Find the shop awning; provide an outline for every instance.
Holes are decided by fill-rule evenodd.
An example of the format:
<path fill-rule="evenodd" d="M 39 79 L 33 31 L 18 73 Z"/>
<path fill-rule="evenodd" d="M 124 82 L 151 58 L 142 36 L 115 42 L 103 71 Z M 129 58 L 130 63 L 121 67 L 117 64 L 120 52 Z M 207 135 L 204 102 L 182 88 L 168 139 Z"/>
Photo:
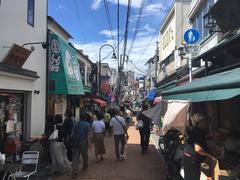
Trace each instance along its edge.
<path fill-rule="evenodd" d="M 49 59 L 49 93 L 52 94 L 63 94 L 80 95 L 84 95 L 84 90 L 82 82 L 82 80 L 79 68 L 79 64 L 77 58 L 77 53 L 75 49 L 71 46 L 64 40 L 56 34 L 50 31 L 49 36 L 50 41 L 49 52 L 50 52 Z"/>
<path fill-rule="evenodd" d="M 165 91 L 162 92 L 162 96 L 164 100 L 188 100 L 192 102 L 200 102 L 207 101 L 220 100 L 229 99 L 234 97 L 240 95 L 240 68 L 236 68 L 236 69 L 216 74 L 199 79 L 195 80 L 190 83 L 186 85 L 179 86 L 175 88 Z"/>
<path fill-rule="evenodd" d="M 154 92 L 159 94 L 160 92 L 160 95 L 162 91 L 165 91 L 172 88 L 176 87 L 176 85 L 177 81 L 175 80 L 164 84 L 160 86 L 156 86 L 155 90 L 156 91 Z"/>
<path fill-rule="evenodd" d="M 107 106 L 107 102 L 100 99 L 94 98 L 91 99 L 96 102 L 96 103 L 100 105 L 100 107 L 104 107 Z"/>

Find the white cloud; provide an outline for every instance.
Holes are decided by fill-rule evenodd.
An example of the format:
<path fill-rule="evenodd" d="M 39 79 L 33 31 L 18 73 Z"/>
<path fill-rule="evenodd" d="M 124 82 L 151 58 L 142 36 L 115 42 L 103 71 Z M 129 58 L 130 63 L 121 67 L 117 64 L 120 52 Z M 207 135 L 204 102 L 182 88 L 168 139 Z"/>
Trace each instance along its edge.
<path fill-rule="evenodd" d="M 131 3 L 131 7 L 135 8 L 139 8 L 141 4 L 142 0 L 133 0 Z M 122 5 L 127 6 L 128 4 L 128 0 L 121 0 L 119 1 L 120 5 Z M 115 4 L 117 4 L 118 0 L 111 0 L 109 1 Z"/>
<path fill-rule="evenodd" d="M 91 6 L 91 9 L 95 10 L 99 9 L 100 5 L 102 0 L 94 0 Z"/>
<path fill-rule="evenodd" d="M 148 45 L 152 37 L 152 35 L 148 35 L 150 36 L 138 37 L 136 39 L 133 48 L 130 55 L 129 60 L 133 62 L 137 67 L 138 68 L 143 71 L 147 68 L 144 64 L 152 57 L 154 56 L 156 48 L 156 45 L 157 37 L 151 41 L 150 45 Z M 93 42 L 85 44 L 76 42 L 73 42 L 74 46 L 78 49 L 82 49 L 84 54 L 88 55 L 90 59 L 94 62 L 95 62 L 99 60 L 99 50 L 102 45 L 107 44 L 105 43 L 111 44 L 112 40 L 110 39 L 104 42 Z M 106 62 L 108 63 L 110 67 L 117 68 L 117 61 L 112 60 L 110 55 L 109 57 L 102 61 L 102 62 Z M 101 52 L 101 55 L 102 59 L 108 55 L 111 54 L 112 50 L 110 47 L 104 47 Z M 126 63 L 126 67 L 139 73 L 139 72 L 135 67 L 130 64 L 132 63 L 128 63 L 128 67 Z M 132 43 L 131 42 L 131 39 L 129 39 L 128 44 Z M 120 48 L 120 55 L 122 51 Z"/>
<path fill-rule="evenodd" d="M 89 58 L 92 62 L 96 62 L 99 61 L 99 51 L 101 46 L 105 44 L 111 44 L 112 40 L 110 39 L 104 42 L 94 42 L 83 44 L 84 43 L 73 42 L 75 48 L 80 49 L 82 49 L 84 54 L 89 56 Z M 112 60 L 111 57 L 112 49 L 109 47 L 104 47 L 101 51 L 101 58 L 102 62 L 106 62 L 109 63 L 110 67 L 117 68 L 117 61 Z M 105 59 L 106 55 L 108 57 Z"/>
<path fill-rule="evenodd" d="M 91 9 L 96 10 L 100 8 L 101 2 L 104 0 L 94 0 L 92 4 L 91 5 Z M 141 4 L 142 0 L 134 0 L 131 2 L 131 6 L 134 8 L 139 8 Z M 119 0 L 119 4 L 125 6 L 129 5 L 128 4 L 128 0 Z M 108 0 L 109 3 L 113 4 L 117 4 L 118 2 L 118 0 Z"/>
<path fill-rule="evenodd" d="M 150 4 L 145 7 L 144 12 L 145 15 L 158 15 L 166 11 L 166 10 L 165 6 L 161 3 L 158 3 L 154 4 Z"/>
<path fill-rule="evenodd" d="M 145 30 L 150 33 L 157 31 L 153 28 L 151 28 L 149 24 L 145 24 L 144 29 Z"/>
<path fill-rule="evenodd" d="M 139 30 L 137 35 L 138 37 L 141 36 L 147 36 L 151 35 L 155 33 L 156 29 L 153 28 L 149 25 L 151 24 L 145 24 L 144 27 Z M 133 27 L 132 32 L 134 32 L 134 28 Z"/>
<path fill-rule="evenodd" d="M 61 4 L 59 4 L 56 8 L 55 6 L 55 10 L 58 10 L 56 11 L 61 10 L 68 10 Z"/>
<path fill-rule="evenodd" d="M 107 30 L 103 30 L 100 32 L 98 33 L 106 36 L 109 37 L 111 37 L 113 35 L 114 37 L 117 36 L 117 30 L 113 30 L 112 33 L 112 34 L 111 36 L 111 31 Z"/>

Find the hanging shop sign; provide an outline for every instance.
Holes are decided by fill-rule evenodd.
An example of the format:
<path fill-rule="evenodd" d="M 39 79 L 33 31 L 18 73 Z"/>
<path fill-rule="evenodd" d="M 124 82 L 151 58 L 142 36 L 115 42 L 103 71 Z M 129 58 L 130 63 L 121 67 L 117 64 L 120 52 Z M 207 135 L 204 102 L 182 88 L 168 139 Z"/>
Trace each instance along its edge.
<path fill-rule="evenodd" d="M 78 60 L 77 59 L 77 54 L 76 50 L 72 47 L 64 40 L 53 32 L 49 33 L 50 44 L 49 67 L 49 80 L 51 84 L 50 94 L 69 94 L 82 95 L 84 94 L 84 90 L 80 73 Z"/>

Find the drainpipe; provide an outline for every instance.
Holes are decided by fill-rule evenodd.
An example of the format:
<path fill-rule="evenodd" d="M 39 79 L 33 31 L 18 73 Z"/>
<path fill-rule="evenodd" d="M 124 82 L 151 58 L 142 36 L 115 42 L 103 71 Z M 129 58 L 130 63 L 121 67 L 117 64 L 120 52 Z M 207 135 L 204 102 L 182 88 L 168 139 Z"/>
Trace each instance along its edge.
<path fill-rule="evenodd" d="M 47 40 L 48 46 L 46 50 L 46 98 L 45 102 L 46 100 L 45 105 L 45 117 L 47 117 L 48 113 L 48 104 L 49 88 L 49 52 L 50 54 L 49 47 L 50 47 L 49 42 L 49 32 L 50 32 L 47 28 Z"/>
<path fill-rule="evenodd" d="M 46 118 L 48 114 L 48 101 L 49 91 L 48 93 L 49 89 L 49 77 L 48 79 L 49 75 L 49 46 L 50 48 L 49 41 L 49 37 L 48 22 L 48 14 L 47 16 L 48 10 L 48 1 L 45 3 L 47 4 L 46 7 L 47 5 L 46 10 L 46 40 L 47 44 L 46 53 L 46 92 L 45 97 L 46 95 L 45 100 L 45 126 L 46 124 Z"/>

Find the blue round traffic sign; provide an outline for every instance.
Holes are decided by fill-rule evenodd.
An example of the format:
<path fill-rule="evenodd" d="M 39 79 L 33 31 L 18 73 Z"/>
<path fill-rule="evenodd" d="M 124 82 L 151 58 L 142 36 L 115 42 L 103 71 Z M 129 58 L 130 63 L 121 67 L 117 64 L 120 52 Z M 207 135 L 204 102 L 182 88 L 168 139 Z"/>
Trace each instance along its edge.
<path fill-rule="evenodd" d="M 186 32 L 185 30 L 184 37 L 185 42 L 189 43 L 187 44 L 192 44 L 196 43 L 199 39 L 200 37 L 200 33 L 195 29 L 188 29 Z"/>

